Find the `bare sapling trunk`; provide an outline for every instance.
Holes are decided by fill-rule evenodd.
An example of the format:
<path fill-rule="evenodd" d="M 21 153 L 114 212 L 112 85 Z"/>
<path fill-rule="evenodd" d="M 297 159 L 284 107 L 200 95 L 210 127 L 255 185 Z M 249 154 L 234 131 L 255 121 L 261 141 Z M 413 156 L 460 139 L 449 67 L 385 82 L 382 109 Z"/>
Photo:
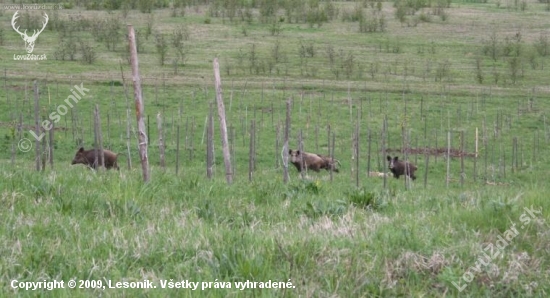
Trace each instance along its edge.
<path fill-rule="evenodd" d="M 142 96 L 141 81 L 139 73 L 138 60 L 134 29 L 132 25 L 128 25 L 129 35 L 128 33 L 129 40 L 130 56 L 132 71 L 132 77 L 134 88 L 134 93 L 138 131 L 138 138 L 139 154 L 141 162 L 144 182 L 148 182 L 150 179 L 149 167 L 147 150 L 148 148 L 148 140 L 147 135 L 145 132 L 145 124 L 143 119 L 144 107 Z"/>

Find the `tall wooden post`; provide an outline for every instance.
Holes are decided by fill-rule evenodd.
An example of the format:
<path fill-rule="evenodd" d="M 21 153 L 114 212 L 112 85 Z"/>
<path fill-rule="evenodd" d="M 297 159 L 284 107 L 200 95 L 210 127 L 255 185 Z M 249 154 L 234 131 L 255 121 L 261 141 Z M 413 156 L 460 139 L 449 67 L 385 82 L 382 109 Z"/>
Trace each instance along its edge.
<path fill-rule="evenodd" d="M 148 145 L 148 139 L 145 130 L 145 124 L 143 118 L 144 108 L 142 96 L 141 82 L 139 74 L 137 50 L 136 46 L 134 29 L 132 25 L 128 25 L 129 37 L 130 58 L 132 70 L 132 77 L 134 89 L 134 93 L 138 131 L 138 138 L 139 154 L 141 162 L 144 182 L 148 182 L 150 178 L 148 159 L 147 151 Z"/>
<path fill-rule="evenodd" d="M 226 174 L 226 180 L 228 184 L 232 184 L 233 177 L 231 164 L 230 153 L 226 121 L 225 110 L 222 94 L 221 77 L 220 78 L 218 58 L 214 58 L 213 64 L 215 80 L 216 96 L 217 103 L 218 109 L 218 113 L 220 124 L 220 128 L 223 154 Z"/>

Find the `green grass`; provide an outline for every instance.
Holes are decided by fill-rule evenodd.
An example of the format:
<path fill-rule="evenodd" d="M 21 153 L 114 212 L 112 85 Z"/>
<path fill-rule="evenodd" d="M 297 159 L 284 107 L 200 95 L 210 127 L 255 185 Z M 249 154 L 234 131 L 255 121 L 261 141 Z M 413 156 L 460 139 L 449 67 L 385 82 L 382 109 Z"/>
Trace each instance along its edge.
<path fill-rule="evenodd" d="M 382 190 L 379 180 L 364 180 L 366 191 L 349 191 L 346 183 L 294 180 L 288 185 L 282 184 L 279 175 L 263 182 L 238 181 L 228 187 L 221 178 L 210 182 L 198 177 L 185 179 L 153 169 L 154 180 L 143 186 L 138 171 L 96 173 L 76 167 L 63 172 L 36 173 L 25 169 L 8 167 L 2 170 L 3 240 L 1 248 L 3 257 L 3 280 L 38 281 L 44 278 L 63 280 L 76 279 L 126 281 L 152 280 L 159 289 L 144 291 L 148 295 L 171 295 L 173 290 L 160 290 L 160 279 L 232 282 L 233 289 L 207 289 L 201 295 L 283 295 L 282 290 L 236 290 L 233 283 L 241 281 L 292 281 L 296 288 L 285 293 L 292 296 L 308 292 L 353 296 L 362 294 L 389 296 L 417 293 L 436 297 L 446 290 L 458 295 L 451 282 L 457 282 L 468 267 L 473 266 L 482 249 L 516 223 L 520 233 L 484 273 L 491 276 L 492 283 L 515 289 L 529 283 L 538 283 L 537 291 L 546 291 L 545 226 L 534 222 L 519 230 L 522 208 L 535 206 L 543 211 L 549 207 L 543 194 L 547 188 L 474 186 L 469 189 L 451 190 L 442 195 L 440 190 L 425 190 L 418 186 L 405 193 L 397 181 L 389 180 L 390 190 Z M 123 294 L 121 289 L 43 292 L 56 296 L 109 294 Z M 490 286 L 474 282 L 468 285 L 466 293 L 478 296 Z M 371 196 L 375 204 L 361 204 L 360 196 Z M 500 296 L 498 287 L 489 292 Z M 5 293 L 13 292 L 6 283 Z M 124 290 L 129 294 L 143 291 Z M 31 294 L 18 290 L 21 295 Z"/>
<path fill-rule="evenodd" d="M 170 46 L 165 67 L 159 67 L 152 34 L 139 55 L 149 143 L 150 183 L 143 184 L 138 156 L 131 76 L 123 38 L 113 53 L 92 37 L 91 29 L 82 29 L 73 22 L 74 35 L 94 45 L 99 58 L 92 65 L 53 59 L 61 32 L 47 29 L 40 35 L 34 53 L 47 53 L 48 60 L 39 62 L 13 61 L 13 54 L 24 54 L 23 41 L 9 26 L 4 28 L 0 65 L 5 71 L 0 83 L 0 202 L 0 296 L 88 297 L 105 296 L 163 297 L 168 296 L 199 297 L 545 297 L 550 288 L 548 257 L 548 200 L 549 126 L 548 57 L 536 55 L 536 68 L 527 63 L 533 44 L 547 26 L 548 14 L 541 3 L 530 3 L 526 12 L 497 8 L 495 3 L 453 3 L 444 22 L 432 15 L 432 22 L 406 28 L 394 18 L 392 2 L 384 2 L 383 10 L 388 26 L 385 32 L 359 34 L 357 24 L 336 19 L 317 28 L 303 23 L 281 23 L 281 34 L 271 36 L 269 23 L 230 21 L 206 16 L 207 6 L 188 7 L 185 17 L 171 18 L 169 10 L 155 10 L 155 29 L 168 34 L 179 24 L 190 28 L 188 60 L 175 74 L 170 61 L 176 53 Z M 54 138 L 54 165 L 40 172 L 35 171 L 34 149 L 26 153 L 16 149 L 21 137 L 33 140 L 28 130 L 34 126 L 33 78 L 39 81 L 41 118 L 45 118 L 67 98 L 73 85 L 82 83 L 91 92 L 57 123 Z M 369 177 L 367 170 L 385 172 L 381 135 L 385 119 L 387 123 L 385 148 L 401 149 L 405 132 L 410 148 L 447 148 L 447 133 L 451 131 L 451 149 L 460 150 L 464 131 L 464 152 L 474 153 L 478 130 L 478 158 L 466 157 L 462 175 L 460 158 L 451 158 L 449 176 L 445 156 L 429 156 L 427 169 L 424 153 L 407 157 L 419 167 L 416 180 L 407 188 L 403 179 Z M 328 172 L 310 173 L 303 180 L 290 164 L 290 183 L 284 184 L 280 157 L 285 117 L 285 100 L 292 98 L 290 148 L 298 148 L 298 136 L 302 133 L 305 151 L 328 153 L 327 127 L 335 136 L 335 157 L 341 161 L 341 171 L 330 180 Z M 234 169 L 234 184 L 226 185 L 215 110 L 214 144 L 216 155 L 213 180 L 206 179 L 206 151 L 205 120 L 214 97 L 212 58 L 219 57 Z M 93 147 L 93 108 L 99 104 L 104 146 L 118 153 L 121 171 L 92 171 L 70 162 L 79 146 Z M 12 281 L 33 282 L 55 280 L 67 282 L 71 279 L 109 282 L 152 281 L 157 289 L 68 289 L 27 291 L 10 287 Z M 501 42 L 521 30 L 523 74 L 514 85 L 510 79 L 509 58 L 500 56 L 495 62 L 482 54 L 482 42 L 489 37 L 494 29 Z M 476 263 L 514 226 L 518 232 L 489 264 L 476 271 Z M 256 166 L 251 181 L 247 178 L 251 120 L 255 121 Z M 142 31 L 149 15 L 132 10 L 125 20 L 117 10 L 109 13 Z M 293 287 L 284 289 L 236 288 L 238 282 L 271 282 L 291 282 Z M 162 114 L 167 168 L 160 167 L 157 113 Z M 78 13 L 93 22 L 110 15 L 106 11 L 61 10 L 59 18 Z M 199 282 L 198 289 L 162 289 L 165 280 Z M 270 54 L 278 39 L 282 56 L 269 73 Z M 355 124 L 359 125 L 359 169 L 352 152 Z M 349 76 L 337 64 L 351 54 L 355 65 Z M 482 57 L 484 84 L 476 81 L 475 57 Z M 299 56 L 300 45 L 314 46 L 315 56 L 303 58 Z M 131 125 L 130 154 L 125 153 L 127 114 Z M 336 64 L 331 68 L 326 52 L 331 45 L 336 53 Z M 180 146 L 179 171 L 176 175 L 176 150 L 178 125 Z M 435 73 L 448 61 L 448 72 L 438 80 Z M 258 59 L 253 67 L 248 58 L 253 44 Z M 526 224 L 527 207 L 540 212 Z M 7 25 L 14 12 L 4 11 L 0 18 Z M 354 3 L 337 2 L 338 8 L 352 10 Z M 120 63 L 124 74 L 128 99 L 122 83 Z M 371 75 L 370 66 L 378 63 L 378 70 Z M 468 285 L 460 292 L 453 284 Z M 369 132 L 371 137 L 371 154 L 368 160 Z M 388 153 L 405 158 L 399 151 Z M 517 152 L 511 147 L 517 139 Z"/>

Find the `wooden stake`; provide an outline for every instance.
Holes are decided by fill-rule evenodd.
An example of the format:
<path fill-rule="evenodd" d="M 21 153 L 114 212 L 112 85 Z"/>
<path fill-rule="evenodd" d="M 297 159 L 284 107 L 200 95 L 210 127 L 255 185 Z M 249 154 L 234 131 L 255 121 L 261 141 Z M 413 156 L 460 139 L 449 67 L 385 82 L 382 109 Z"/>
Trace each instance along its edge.
<path fill-rule="evenodd" d="M 96 163 L 95 168 L 97 169 L 101 168 L 105 169 L 105 164 L 102 136 L 100 117 L 99 107 L 96 103 L 94 111 L 94 131 L 96 158 Z"/>
<path fill-rule="evenodd" d="M 130 54 L 132 70 L 132 77 L 134 88 L 134 93 L 136 112 L 136 116 L 138 131 L 138 140 L 139 152 L 142 168 L 144 182 L 147 183 L 150 179 L 149 167 L 147 150 L 148 148 L 148 139 L 145 130 L 145 124 L 143 119 L 144 109 L 144 105 L 142 97 L 141 80 L 139 73 L 138 60 L 135 38 L 135 33 L 132 25 L 128 25 L 128 31 Z"/>
<path fill-rule="evenodd" d="M 127 118 L 126 133 L 126 137 L 127 157 L 127 162 L 128 170 L 131 170 L 132 168 L 131 158 L 130 143 L 131 136 L 130 131 L 130 111 L 131 110 L 127 109 Z"/>
<path fill-rule="evenodd" d="M 289 139 L 291 120 L 291 115 L 290 111 L 291 107 L 291 99 L 289 98 L 286 102 L 286 119 L 284 135 L 284 142 L 282 155 L 283 157 L 283 180 L 285 184 L 289 181 L 288 163 L 289 159 Z"/>
<path fill-rule="evenodd" d="M 253 178 L 253 173 L 255 169 L 255 120 L 251 120 L 250 136 L 249 151 L 249 181 L 252 182 Z"/>
<path fill-rule="evenodd" d="M 464 169 L 464 154 L 465 156 L 464 147 L 464 131 L 461 131 L 460 137 L 461 145 L 461 151 L 460 155 L 461 163 L 461 176 L 460 178 L 461 188 L 464 184 L 464 178 L 465 174 Z"/>
<path fill-rule="evenodd" d="M 180 126 L 178 123 L 177 127 L 176 142 L 176 168 L 175 172 L 177 176 L 178 173 L 179 167 L 180 146 Z"/>
<path fill-rule="evenodd" d="M 232 168 L 231 165 L 230 150 L 228 140 L 228 135 L 226 122 L 225 109 L 223 101 L 221 79 L 219 69 L 218 59 L 215 57 L 213 63 L 215 80 L 216 96 L 218 110 L 218 114 L 220 123 L 220 132 L 221 136 L 222 146 L 226 175 L 226 180 L 228 184 L 231 184 L 233 180 Z"/>
<path fill-rule="evenodd" d="M 207 117 L 207 130 L 206 128 L 207 134 L 207 169 L 206 167 L 207 174 L 207 178 L 211 179 L 213 175 L 213 159 L 214 155 L 213 142 L 213 123 L 212 108 L 212 104 L 210 103 L 209 115 Z"/>
<path fill-rule="evenodd" d="M 447 162 L 446 181 L 446 185 L 447 189 L 449 187 L 450 177 L 450 162 L 451 156 L 450 157 L 451 142 L 451 133 L 452 132 L 448 131 L 447 136 Z"/>
<path fill-rule="evenodd" d="M 163 125 L 161 113 L 159 112 L 157 115 L 157 125 L 159 137 L 159 149 L 160 161 L 160 165 L 165 171 L 165 151 L 163 133 Z"/>

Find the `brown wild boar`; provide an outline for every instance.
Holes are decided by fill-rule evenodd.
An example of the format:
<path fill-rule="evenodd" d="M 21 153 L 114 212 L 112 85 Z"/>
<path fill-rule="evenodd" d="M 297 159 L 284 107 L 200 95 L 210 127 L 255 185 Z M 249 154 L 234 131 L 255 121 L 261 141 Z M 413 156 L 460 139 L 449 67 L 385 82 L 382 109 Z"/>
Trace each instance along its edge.
<path fill-rule="evenodd" d="M 72 165 L 77 164 L 84 164 L 89 166 L 90 168 L 95 169 L 101 164 L 101 156 L 98 150 L 98 158 L 99 162 L 96 162 L 95 155 L 95 149 L 88 150 L 84 150 L 82 146 L 77 152 L 72 162 Z M 105 168 L 108 169 L 114 168 L 118 170 L 119 168 L 117 162 L 118 155 L 111 151 L 104 149 L 105 163 Z"/>
<path fill-rule="evenodd" d="M 339 161 L 326 156 L 321 155 L 313 153 L 303 152 L 299 150 L 295 151 L 291 149 L 289 151 L 290 161 L 298 170 L 300 172 L 302 171 L 303 167 L 300 159 L 302 158 L 303 164 L 305 170 L 312 170 L 318 172 L 322 169 L 326 169 L 327 171 L 331 170 L 335 172 L 339 172 L 336 164 L 339 164 Z"/>
<path fill-rule="evenodd" d="M 415 175 L 414 174 L 417 169 L 417 167 L 413 164 L 408 162 L 400 161 L 396 155 L 396 157 L 392 159 L 391 156 L 387 156 L 387 159 L 389 163 L 389 168 L 390 170 L 393 174 L 396 179 L 397 179 L 402 175 L 408 176 L 414 180 L 416 179 Z"/>

